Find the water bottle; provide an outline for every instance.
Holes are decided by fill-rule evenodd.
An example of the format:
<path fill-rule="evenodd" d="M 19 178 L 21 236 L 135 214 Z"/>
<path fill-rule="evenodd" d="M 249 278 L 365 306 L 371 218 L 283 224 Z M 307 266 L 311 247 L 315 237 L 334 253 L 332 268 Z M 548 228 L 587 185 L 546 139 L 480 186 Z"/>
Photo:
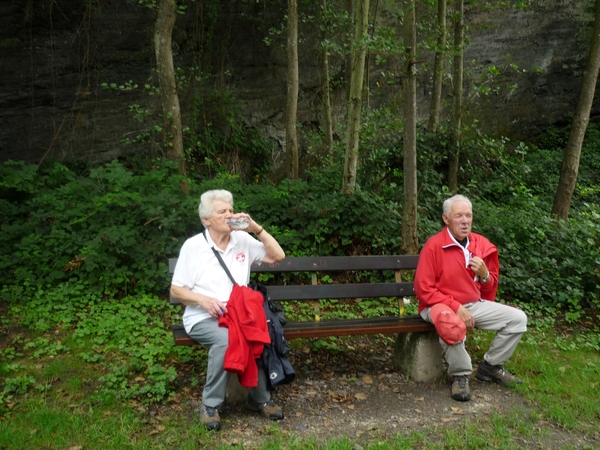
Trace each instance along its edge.
<path fill-rule="evenodd" d="M 250 224 L 249 220 L 247 218 L 243 217 L 238 217 L 240 218 L 233 218 L 228 220 L 227 222 L 230 227 L 234 229 L 243 229 L 247 228 Z"/>

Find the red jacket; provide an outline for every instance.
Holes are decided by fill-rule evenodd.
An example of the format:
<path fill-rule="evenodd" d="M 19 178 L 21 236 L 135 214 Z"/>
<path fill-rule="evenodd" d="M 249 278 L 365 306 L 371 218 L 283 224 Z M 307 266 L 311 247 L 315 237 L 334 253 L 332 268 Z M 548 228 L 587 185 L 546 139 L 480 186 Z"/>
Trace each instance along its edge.
<path fill-rule="evenodd" d="M 419 313 L 424 309 L 439 303 L 447 305 L 456 312 L 461 305 L 483 299 L 494 301 L 498 286 L 499 265 L 497 248 L 487 238 L 475 233 L 470 233 L 468 249 L 472 256 L 477 256 L 483 259 L 490 273 L 490 281 L 482 284 L 475 280 L 475 275 L 471 268 L 467 267 L 462 247 L 451 238 L 447 226 L 442 231 L 429 239 L 421 251 L 415 277 L 414 287 L 419 303 Z"/>
<path fill-rule="evenodd" d="M 224 369 L 230 372 L 238 374 L 239 381 L 242 386 L 248 388 L 256 387 L 258 383 L 258 370 L 256 361 L 261 355 L 265 344 L 269 344 L 270 340 L 265 313 L 263 307 L 264 298 L 262 294 L 245 286 L 235 284 L 227 304 L 227 313 L 219 319 L 219 326 L 228 328 L 228 347 L 225 354 Z"/>

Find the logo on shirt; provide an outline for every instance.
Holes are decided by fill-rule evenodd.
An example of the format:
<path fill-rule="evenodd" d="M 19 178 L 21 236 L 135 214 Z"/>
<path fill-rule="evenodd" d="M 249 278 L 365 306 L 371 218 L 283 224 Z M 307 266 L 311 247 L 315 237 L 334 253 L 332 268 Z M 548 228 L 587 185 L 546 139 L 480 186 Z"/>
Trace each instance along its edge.
<path fill-rule="evenodd" d="M 244 252 L 239 252 L 235 257 L 236 261 L 238 261 L 240 263 L 244 263 L 246 258 Z"/>

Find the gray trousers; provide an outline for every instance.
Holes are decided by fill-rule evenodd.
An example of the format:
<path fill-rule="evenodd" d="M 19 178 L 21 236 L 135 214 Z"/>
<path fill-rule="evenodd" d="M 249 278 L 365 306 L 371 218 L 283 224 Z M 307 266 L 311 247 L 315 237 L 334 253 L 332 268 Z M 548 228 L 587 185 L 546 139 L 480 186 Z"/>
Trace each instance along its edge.
<path fill-rule="evenodd" d="M 497 331 L 491 346 L 484 358 L 490 365 L 503 365 L 512 355 L 522 336 L 527 330 L 527 317 L 524 312 L 516 308 L 504 304 L 483 300 L 462 305 L 474 316 L 475 327 L 487 330 Z M 446 360 L 448 364 L 448 376 L 468 375 L 472 373 L 472 366 L 471 359 L 465 348 L 464 341 L 453 345 L 446 344 L 443 340 L 438 339 L 444 351 Z M 429 315 L 430 307 L 420 313 L 421 317 L 428 322 L 432 322 Z"/>
<path fill-rule="evenodd" d="M 195 324 L 189 334 L 191 338 L 208 348 L 208 361 L 206 373 L 206 381 L 203 392 L 202 399 L 203 404 L 210 407 L 218 407 L 224 402 L 226 394 L 226 390 L 230 374 L 224 368 L 224 361 L 225 355 L 228 345 L 228 329 L 219 327 L 217 319 L 209 318 Z M 253 400 L 259 403 L 265 403 L 269 401 L 271 396 L 267 388 L 267 383 L 266 376 L 263 370 L 259 366 L 258 375 L 258 387 L 248 389 L 249 393 Z"/>

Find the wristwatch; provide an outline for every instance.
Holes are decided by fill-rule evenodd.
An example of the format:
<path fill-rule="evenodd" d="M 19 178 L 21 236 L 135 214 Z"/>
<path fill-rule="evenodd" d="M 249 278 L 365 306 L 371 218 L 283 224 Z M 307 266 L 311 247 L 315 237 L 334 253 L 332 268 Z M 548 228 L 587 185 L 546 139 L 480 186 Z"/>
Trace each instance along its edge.
<path fill-rule="evenodd" d="M 490 279 L 490 273 L 488 270 L 488 274 L 484 277 L 480 279 L 480 283 L 487 283 Z"/>

